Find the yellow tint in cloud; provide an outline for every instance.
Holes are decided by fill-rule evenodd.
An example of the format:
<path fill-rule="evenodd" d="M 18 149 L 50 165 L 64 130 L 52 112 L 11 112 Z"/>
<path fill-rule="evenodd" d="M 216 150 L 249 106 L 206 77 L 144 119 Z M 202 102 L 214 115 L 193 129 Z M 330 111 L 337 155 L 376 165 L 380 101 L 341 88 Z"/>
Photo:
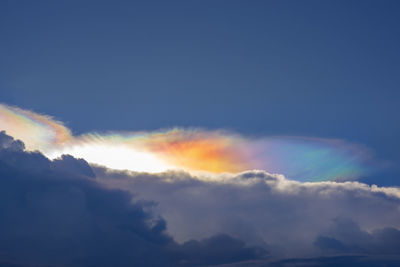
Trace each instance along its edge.
<path fill-rule="evenodd" d="M 236 172 L 246 170 L 249 166 L 238 149 L 239 138 L 235 141 L 233 137 L 217 132 L 208 132 L 197 130 L 190 130 L 176 129 L 151 133 L 143 132 L 117 133 L 103 134 L 93 133 L 80 136 L 72 136 L 70 130 L 61 123 L 49 116 L 39 114 L 8 105 L 0 104 L 0 130 L 5 130 L 9 134 L 25 143 L 28 150 L 39 150 L 50 158 L 55 158 L 67 153 L 76 157 L 83 158 L 88 161 L 111 168 L 136 171 L 159 172 L 171 169 L 178 169 L 190 171 L 200 171 L 220 173 L 225 172 Z"/>
<path fill-rule="evenodd" d="M 70 130 L 63 125 L 62 123 L 55 120 L 50 116 L 38 114 L 33 112 L 2 104 L 0 104 L 0 130 L 6 130 L 8 134 L 14 137 L 14 138 L 22 140 L 25 144 L 28 150 L 39 150 L 43 152 L 49 149 L 54 149 L 55 146 L 60 146 L 64 144 L 72 138 Z"/>
<path fill-rule="evenodd" d="M 261 169 L 273 173 L 280 173 L 286 175 L 290 178 L 305 181 L 337 180 L 356 179 L 372 169 L 371 164 L 367 164 L 370 154 L 365 147 L 348 143 L 342 140 L 301 137 L 280 136 L 251 139 L 224 131 L 206 131 L 198 129 L 182 129 L 176 128 L 171 130 L 151 132 L 90 133 L 78 136 L 73 136 L 68 128 L 58 121 L 49 116 L 42 115 L 15 107 L 0 104 L 0 130 L 4 130 L 9 134 L 25 143 L 28 150 L 39 150 L 51 159 L 67 154 L 110 168 L 124 170 L 151 172 L 160 172 L 168 170 L 183 170 L 191 172 L 236 173 L 251 169 Z"/>

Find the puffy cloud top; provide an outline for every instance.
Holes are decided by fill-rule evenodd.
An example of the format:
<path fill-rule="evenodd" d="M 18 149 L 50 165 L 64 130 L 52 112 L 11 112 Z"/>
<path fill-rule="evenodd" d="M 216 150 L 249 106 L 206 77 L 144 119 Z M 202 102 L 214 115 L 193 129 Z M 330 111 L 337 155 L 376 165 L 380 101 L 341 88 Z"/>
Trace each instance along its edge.
<path fill-rule="evenodd" d="M 151 213 L 151 203 L 133 201 L 131 192 L 107 188 L 97 182 L 90 166 L 83 160 L 67 156 L 51 161 L 38 152 L 24 152 L 22 143 L 14 140 L 4 132 L 0 133 L 0 262 L 25 265 L 38 264 L 53 264 L 67 266 L 166 266 L 191 265 L 197 262 L 204 264 L 230 262 L 234 260 L 245 260 L 258 257 L 260 250 L 246 247 L 244 243 L 229 236 L 216 236 L 204 241 L 193 241 L 180 246 L 165 232 L 166 226 L 165 220 Z M 221 245 L 225 247 L 217 252 L 212 249 Z"/>
<path fill-rule="evenodd" d="M 23 266 L 41 264 L 71 266 L 201 266 L 233 263 L 237 266 L 288 266 L 314 264 L 323 266 L 374 263 L 400 264 L 400 189 L 371 186 L 357 182 L 329 182 L 303 183 L 290 180 L 281 175 L 267 173 L 263 171 L 248 171 L 237 174 L 190 174 L 179 170 L 155 174 L 111 170 L 103 167 L 89 165 L 86 161 L 66 155 L 52 161 L 38 152 L 26 152 L 22 143 L 0 131 L 0 237 L 0 265 L 15 264 Z"/>
<path fill-rule="evenodd" d="M 370 253 L 382 253 L 386 251 L 393 253 L 400 253 L 396 244 L 388 239 L 383 240 L 384 233 L 391 233 L 396 237 L 400 223 L 400 189 L 371 186 L 357 182 L 331 182 L 303 183 L 286 179 L 283 175 L 269 174 L 263 171 L 249 171 L 234 175 L 197 176 L 182 172 L 171 172 L 155 174 L 113 171 L 95 167 L 95 173 L 101 182 L 111 187 L 129 190 L 140 199 L 154 201 L 158 203 L 155 209 L 168 223 L 168 232 L 179 241 L 185 241 L 193 238 L 200 239 L 218 232 L 224 232 L 251 244 L 266 247 L 274 257 L 295 257 L 329 255 L 339 253 L 361 252 Z M 386 245 L 392 248 L 383 249 Z M 353 233 L 355 238 L 349 238 Z M 367 235 L 370 238 L 360 238 Z"/>

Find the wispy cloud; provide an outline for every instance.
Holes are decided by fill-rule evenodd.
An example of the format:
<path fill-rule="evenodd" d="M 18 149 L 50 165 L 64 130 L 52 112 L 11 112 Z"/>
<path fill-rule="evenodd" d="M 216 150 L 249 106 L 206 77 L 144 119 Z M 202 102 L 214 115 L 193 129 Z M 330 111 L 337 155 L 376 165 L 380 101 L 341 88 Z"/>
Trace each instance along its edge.
<path fill-rule="evenodd" d="M 369 171 L 373 170 L 370 160 L 371 155 L 368 149 L 363 146 L 347 142 L 343 140 L 292 136 L 280 136 L 251 138 L 223 130 L 211 131 L 200 129 L 185 129 L 177 128 L 152 132 L 131 132 L 89 133 L 77 136 L 73 136 L 68 128 L 62 123 L 49 116 L 36 113 L 5 105 L 0 105 L 0 128 L 26 143 L 28 150 L 38 150 L 51 158 L 55 158 L 67 153 L 85 159 L 89 162 L 106 166 L 110 168 L 137 171 L 159 172 L 169 170 L 183 170 L 191 172 L 235 173 L 253 169 L 265 170 L 271 173 L 279 173 L 284 174 L 288 177 L 304 181 L 317 181 L 339 179 L 345 180 L 358 178 L 367 175 Z"/>

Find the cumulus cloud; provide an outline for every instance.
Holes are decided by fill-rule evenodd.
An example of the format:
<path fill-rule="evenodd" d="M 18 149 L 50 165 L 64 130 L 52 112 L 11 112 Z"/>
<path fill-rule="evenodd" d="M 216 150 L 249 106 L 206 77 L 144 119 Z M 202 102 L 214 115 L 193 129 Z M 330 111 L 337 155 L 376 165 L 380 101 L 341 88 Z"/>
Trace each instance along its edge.
<path fill-rule="evenodd" d="M 314 244 L 324 252 L 355 253 L 382 254 L 395 254 L 400 255 L 400 232 L 398 229 L 391 227 L 387 227 L 379 229 L 375 229 L 369 232 L 361 229 L 359 225 L 353 221 L 348 219 L 338 218 L 333 221 L 332 226 L 315 240 Z"/>
<path fill-rule="evenodd" d="M 67 156 L 51 161 L 38 152 L 24 152 L 22 143 L 0 131 L 0 261 L 2 265 L 19 266 L 27 265 L 48 264 L 67 266 L 163 266 L 192 265 L 200 260 L 202 264 L 224 263 L 239 259 L 246 260 L 260 256 L 260 249 L 249 248 L 241 241 L 229 236 L 218 235 L 202 241 L 194 241 L 181 245 L 166 233 L 166 221 L 151 212 L 152 204 L 148 202 L 136 202 L 129 191 L 106 188 L 100 184 L 86 161 Z M 215 251 L 214 247 L 224 247 L 219 251 Z M 237 259 L 233 255 L 241 255 Z"/>
<path fill-rule="evenodd" d="M 340 253 L 383 253 L 385 246 L 390 246 L 393 253 L 398 254 L 397 243 L 384 238 L 389 236 L 388 231 L 396 237 L 400 222 L 400 189 L 371 186 L 357 182 L 332 182 L 302 183 L 290 180 L 281 175 L 267 173 L 263 171 L 250 171 L 234 175 L 222 175 L 196 176 L 181 172 L 168 172 L 160 174 L 154 174 L 112 171 L 97 167 L 95 171 L 99 180 L 108 187 L 129 189 L 138 199 L 156 201 L 155 211 L 168 221 L 168 233 L 181 242 L 191 239 L 200 239 L 218 232 L 224 232 L 249 243 L 267 248 L 274 257 L 297 257 L 326 255 Z"/>
<path fill-rule="evenodd" d="M 155 174 L 112 170 L 102 167 L 89 165 L 86 161 L 66 155 L 52 161 L 38 152 L 28 152 L 24 150 L 24 144 L 0 131 L 0 265 L 18 266 L 44 264 L 75 266 L 197 266 L 225 264 L 229 266 L 295 266 L 349 264 L 364 266 L 363 264 L 385 262 L 388 266 L 400 263 L 400 188 L 371 186 L 357 182 L 327 182 L 305 183 L 290 180 L 279 174 L 270 174 L 264 171 L 248 171 L 236 174 L 196 174 L 179 171 L 173 171 Z"/>

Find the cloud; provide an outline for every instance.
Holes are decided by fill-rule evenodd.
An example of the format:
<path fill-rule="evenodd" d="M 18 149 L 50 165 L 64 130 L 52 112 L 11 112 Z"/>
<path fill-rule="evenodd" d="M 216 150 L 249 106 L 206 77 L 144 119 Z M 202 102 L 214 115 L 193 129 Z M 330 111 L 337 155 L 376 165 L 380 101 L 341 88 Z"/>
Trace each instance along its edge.
<path fill-rule="evenodd" d="M 128 191 L 106 188 L 100 184 L 88 164 L 83 160 L 67 156 L 51 161 L 38 152 L 27 152 L 23 150 L 23 144 L 0 131 L 0 262 L 24 266 L 43 264 L 69 266 L 165 266 L 192 265 L 200 259 L 202 263 L 225 263 L 237 259 L 231 255 L 238 254 L 240 259 L 251 259 L 259 256 L 260 249 L 250 248 L 241 241 L 229 236 L 216 236 L 204 241 L 194 241 L 180 246 L 166 232 L 166 221 L 150 212 L 153 204 L 149 202 L 137 202 Z M 220 251 L 213 250 L 220 245 L 225 247 Z"/>
<path fill-rule="evenodd" d="M 351 255 L 342 255 L 330 256 L 307 258 L 294 258 L 275 260 L 265 260 L 249 261 L 245 261 L 238 263 L 228 264 L 224 264 L 223 267 L 267 267 L 306 267 L 313 266 L 334 267 L 341 266 L 364 267 L 396 267 L 400 265 L 400 256 L 397 255 L 385 256 L 367 255 L 357 254 Z"/>
<path fill-rule="evenodd" d="M 177 247 L 177 250 L 169 250 L 172 252 L 173 258 L 181 259 L 180 262 L 182 265 L 193 266 L 200 266 L 234 262 L 239 262 L 246 261 L 249 259 L 259 259 L 266 258 L 267 255 L 265 249 L 254 247 L 247 247 L 245 243 L 242 241 L 225 234 L 219 234 L 199 241 L 193 240 L 188 241 Z"/>
<path fill-rule="evenodd" d="M 20 109 L 20 108 L 2 104 L 0 104 L 0 122 L 1 130 L 5 130 L 14 137 L 23 141 L 29 150 L 36 150 L 40 149 L 44 151 L 57 145 L 61 145 L 72 139 L 72 136 L 70 130 L 64 126 L 62 122 L 56 120 L 51 116 L 40 114 L 27 110 Z"/>
<path fill-rule="evenodd" d="M 332 226 L 325 232 L 325 236 L 318 236 L 314 244 L 320 249 L 325 252 L 355 253 L 378 254 L 400 255 L 400 231 L 393 227 L 387 227 L 379 229 L 375 229 L 369 232 L 361 229 L 358 224 L 353 221 L 348 219 L 338 218 L 332 222 Z"/>
<path fill-rule="evenodd" d="M 94 170 L 100 182 L 110 187 L 128 189 L 139 199 L 157 202 L 154 210 L 168 222 L 167 232 L 180 242 L 192 239 L 201 239 L 216 233 L 223 232 L 253 245 L 261 246 L 269 250 L 274 257 L 299 257 L 360 252 L 382 254 L 384 245 L 392 247 L 391 251 L 396 254 L 400 253 L 396 248 L 399 244 L 386 238 L 389 230 L 395 236 L 400 225 L 400 189 L 371 186 L 357 182 L 332 182 L 302 183 L 290 180 L 281 175 L 269 174 L 263 171 L 249 171 L 238 174 L 198 176 L 182 172 L 169 172 L 158 174 L 113 171 L 98 167 Z"/>
<path fill-rule="evenodd" d="M 191 173 L 205 172 L 218 173 L 235 173 L 251 169 L 259 169 L 266 170 L 271 173 L 281 173 L 292 179 L 303 181 L 343 180 L 350 180 L 367 177 L 378 167 L 376 162 L 371 162 L 371 152 L 364 146 L 347 142 L 343 140 L 335 139 L 288 136 L 248 137 L 222 130 L 209 131 L 202 129 L 184 129 L 178 128 L 149 132 L 126 132 L 88 133 L 77 136 L 72 135 L 70 130 L 62 123 L 49 116 L 36 113 L 7 105 L 0 104 L 0 127 L 15 137 L 22 140 L 30 151 L 38 150 L 51 159 L 55 159 L 63 154 L 67 154 L 84 159 L 89 162 L 115 169 L 138 171 L 159 172 L 170 170 L 184 170 Z"/>
<path fill-rule="evenodd" d="M 400 217 L 400 188 L 371 186 L 357 182 L 326 182 L 306 183 L 290 180 L 279 174 L 270 174 L 264 171 L 248 171 L 236 174 L 192 174 L 181 171 L 170 171 L 162 173 L 144 173 L 113 170 L 98 166 L 89 165 L 86 161 L 66 155 L 55 160 L 50 160 L 38 152 L 24 151 L 24 144 L 0 131 L 0 237 L 0 262 L 21 265 L 47 264 L 69 266 L 188 266 L 230 264 L 234 266 L 266 266 L 301 266 L 313 264 L 329 266 L 340 263 L 359 264 L 380 259 L 388 263 L 399 263 Z"/>

